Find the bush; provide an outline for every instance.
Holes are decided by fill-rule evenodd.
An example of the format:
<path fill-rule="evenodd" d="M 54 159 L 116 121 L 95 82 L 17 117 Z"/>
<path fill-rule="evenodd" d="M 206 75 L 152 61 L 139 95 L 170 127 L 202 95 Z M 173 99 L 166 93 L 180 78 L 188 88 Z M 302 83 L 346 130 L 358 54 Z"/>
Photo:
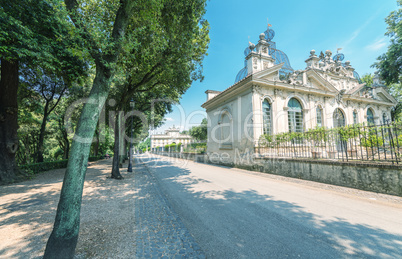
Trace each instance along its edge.
<path fill-rule="evenodd" d="M 100 160 L 104 158 L 104 155 L 100 155 L 96 156 L 91 156 L 88 158 L 88 162 L 96 161 Z M 108 154 L 111 156 L 113 155 Z"/>
<path fill-rule="evenodd" d="M 67 160 L 62 160 L 46 162 L 29 164 L 20 166 L 20 169 L 30 174 L 37 174 L 42 172 L 51 170 L 55 169 L 66 168 L 67 166 L 68 160 L 66 159 Z"/>
<path fill-rule="evenodd" d="M 24 165 L 19 166 L 20 169 L 30 174 L 36 174 L 47 171 L 56 169 L 65 168 L 67 167 L 68 160 L 66 158 L 65 160 L 51 161 L 39 163 L 36 163 Z M 88 158 L 88 162 L 96 161 L 104 158 L 105 157 L 101 155 L 99 156 L 92 156 Z"/>
<path fill-rule="evenodd" d="M 376 135 L 369 135 L 368 137 L 364 138 L 361 139 L 361 142 L 362 146 L 370 148 L 370 147 L 374 147 L 375 148 L 383 146 L 383 138 Z"/>

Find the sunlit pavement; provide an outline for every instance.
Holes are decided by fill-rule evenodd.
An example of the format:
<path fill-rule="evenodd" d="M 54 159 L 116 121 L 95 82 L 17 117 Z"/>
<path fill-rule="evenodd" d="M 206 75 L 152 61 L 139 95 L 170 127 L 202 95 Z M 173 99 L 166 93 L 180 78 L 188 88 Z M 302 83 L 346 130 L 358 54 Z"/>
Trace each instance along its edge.
<path fill-rule="evenodd" d="M 146 154 L 136 156 L 137 163 L 142 162 L 150 171 L 145 171 L 140 182 L 148 181 L 165 201 L 164 205 L 183 223 L 183 227 L 191 236 L 208 258 L 265 258 L 269 257 L 278 258 L 292 257 L 313 258 L 365 257 L 398 258 L 402 253 L 402 207 L 401 198 L 393 197 L 396 202 L 381 202 L 375 199 L 377 194 L 340 187 L 330 188 L 326 185 L 299 180 L 289 181 L 284 178 L 253 172 L 210 165 L 184 160 Z M 364 195 L 354 196 L 355 192 L 364 193 Z"/>

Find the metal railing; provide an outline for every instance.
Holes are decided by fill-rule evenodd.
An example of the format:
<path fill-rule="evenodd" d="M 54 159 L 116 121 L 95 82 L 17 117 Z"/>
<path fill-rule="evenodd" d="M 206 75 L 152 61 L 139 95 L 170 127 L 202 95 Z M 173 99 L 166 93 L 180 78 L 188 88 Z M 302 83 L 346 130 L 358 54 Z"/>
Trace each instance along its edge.
<path fill-rule="evenodd" d="M 302 158 L 310 159 L 331 159 L 345 161 L 365 161 L 370 162 L 399 164 L 402 159 L 402 122 L 392 122 L 394 123 L 379 125 L 354 125 L 330 129 L 319 128 L 303 132 L 296 132 L 282 133 L 274 135 L 262 135 L 255 149 L 255 153 L 260 157 Z"/>
<path fill-rule="evenodd" d="M 206 152 L 206 142 L 192 142 L 194 143 L 184 144 L 179 143 L 177 144 L 173 144 L 167 145 L 163 147 L 159 147 L 153 148 L 152 152 L 157 152 L 155 153 L 162 152 L 170 152 L 168 153 L 178 152 L 193 153 L 202 154 Z"/>

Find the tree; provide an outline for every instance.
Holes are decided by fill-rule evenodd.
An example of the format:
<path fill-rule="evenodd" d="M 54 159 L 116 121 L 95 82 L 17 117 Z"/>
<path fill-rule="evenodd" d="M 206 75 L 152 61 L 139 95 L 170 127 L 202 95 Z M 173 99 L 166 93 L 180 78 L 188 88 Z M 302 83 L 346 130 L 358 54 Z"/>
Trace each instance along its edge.
<path fill-rule="evenodd" d="M 85 46 L 93 60 L 96 71 L 91 91 L 81 113 L 74 138 L 71 146 L 70 157 L 65 174 L 53 230 L 47 243 L 44 258 L 73 258 L 78 237 L 82 194 L 88 158 L 92 140 L 100 112 L 108 95 L 112 78 L 114 74 L 113 69 L 118 58 L 121 53 L 127 27 L 130 21 L 134 6 L 137 2 L 128 0 L 115 1 L 110 4 L 97 9 L 97 3 L 91 2 L 78 2 L 74 0 L 64 0 L 71 20 L 76 28 L 76 33 L 80 34 L 85 41 Z"/>
<path fill-rule="evenodd" d="M 43 113 L 43 117 L 39 133 L 38 143 L 38 147 L 36 155 L 36 162 L 43 162 L 44 142 L 46 125 L 48 121 L 49 116 L 57 106 L 65 93 L 67 89 L 67 83 L 62 79 L 51 73 L 48 73 L 42 69 L 25 69 L 22 77 L 27 83 L 31 87 L 37 91 L 41 96 L 44 101 Z"/>
<path fill-rule="evenodd" d="M 17 96 L 19 85 L 20 68 L 22 64 L 32 67 L 40 66 L 60 74 L 64 74 L 68 80 L 73 80 L 82 70 L 82 63 L 81 58 L 76 56 L 77 51 L 70 47 L 78 41 L 69 33 L 71 27 L 59 0 L 24 0 L 12 1 L 0 0 L 0 22 L 2 26 L 0 30 L 0 52 L 1 68 L 0 91 L 0 183 L 12 182 L 18 173 L 18 168 L 15 159 L 15 155 L 18 149 L 18 139 L 17 135 L 18 123 L 18 109 Z"/>
<path fill-rule="evenodd" d="M 136 110 L 147 114 L 150 120 L 149 126 L 154 127 L 158 126 L 162 121 L 163 116 L 171 109 L 171 105 L 178 102 L 183 93 L 189 88 L 194 80 L 202 79 L 202 63 L 209 41 L 209 26 L 207 22 L 199 19 L 204 13 L 203 1 L 197 1 L 193 3 L 185 1 L 164 0 L 160 15 L 151 20 L 145 20 L 141 21 L 143 28 L 141 33 L 136 34 L 137 40 L 141 41 L 142 45 L 140 49 L 131 49 L 130 63 L 126 61 L 119 64 L 121 69 L 119 74 L 126 75 L 126 80 L 121 80 L 113 90 L 112 95 L 117 102 L 116 110 L 129 111 L 128 103 L 132 97 L 136 104 Z M 119 171 L 119 165 L 121 160 L 118 155 L 123 150 L 120 146 L 121 141 L 117 134 L 121 135 L 123 131 L 115 130 L 115 143 L 112 173 L 111 178 L 121 179 L 122 177 Z M 116 129 L 125 124 L 116 117 Z M 140 129 L 147 125 L 139 124 Z M 203 26 L 198 26 L 199 22 Z"/>
<path fill-rule="evenodd" d="M 402 93 L 402 23 L 401 21 L 402 17 L 402 8 L 392 11 L 389 15 L 385 20 L 388 25 L 386 35 L 390 37 L 390 44 L 386 53 L 382 55 L 377 58 L 377 62 L 372 65 L 377 68 L 382 79 L 385 80 L 387 87 L 389 91 L 396 99 L 398 103 L 391 112 L 392 120 L 397 120 L 400 116 L 402 109 L 401 99 Z M 398 6 L 402 6 L 402 0 L 397 0 Z"/>
<path fill-rule="evenodd" d="M 91 91 L 81 113 L 74 138 L 72 142 L 70 156 L 64 179 L 53 230 L 46 247 L 44 258 L 73 258 L 79 231 L 80 211 L 83 187 L 87 163 L 92 140 L 100 112 L 108 96 L 111 84 L 115 73 L 118 60 L 130 63 L 134 58 L 131 50 L 141 48 L 141 42 L 137 41 L 136 36 L 143 29 L 137 26 L 140 20 L 154 20 L 160 13 L 163 1 L 147 1 L 125 0 L 106 2 L 100 4 L 96 1 L 88 1 L 64 0 L 71 19 L 78 32 L 85 41 L 85 47 L 88 51 L 94 63 L 96 71 Z M 171 12 L 169 19 L 180 21 L 187 24 L 189 32 L 197 33 L 200 29 L 199 22 L 205 11 L 205 0 L 183 1 L 180 6 L 176 6 Z M 175 32 L 176 28 L 171 28 L 167 31 Z M 153 31 L 151 35 L 159 32 Z"/>
<path fill-rule="evenodd" d="M 196 126 L 192 127 L 189 131 L 190 136 L 191 136 L 195 139 L 199 141 L 206 141 L 207 139 L 207 125 L 208 123 L 206 118 L 205 117 L 202 121 L 200 126 Z"/>
<path fill-rule="evenodd" d="M 365 74 L 361 77 L 362 82 L 366 84 L 367 87 L 371 87 L 373 83 L 373 78 L 375 77 L 371 74 L 367 74 L 369 73 Z"/>
<path fill-rule="evenodd" d="M 385 35 L 390 36 L 390 44 L 386 53 L 382 55 L 377 58 L 378 62 L 373 65 L 379 70 L 381 78 L 389 85 L 402 82 L 402 21 L 401 23 L 402 15 L 402 8 L 397 9 L 399 10 L 392 11 L 388 17 L 385 20 L 388 25 L 387 31 Z M 397 0 L 398 6 L 402 6 L 402 0 Z"/>
<path fill-rule="evenodd" d="M 145 139 L 137 145 L 137 147 L 140 151 L 144 151 L 149 150 L 151 145 L 150 138 L 148 137 Z"/>

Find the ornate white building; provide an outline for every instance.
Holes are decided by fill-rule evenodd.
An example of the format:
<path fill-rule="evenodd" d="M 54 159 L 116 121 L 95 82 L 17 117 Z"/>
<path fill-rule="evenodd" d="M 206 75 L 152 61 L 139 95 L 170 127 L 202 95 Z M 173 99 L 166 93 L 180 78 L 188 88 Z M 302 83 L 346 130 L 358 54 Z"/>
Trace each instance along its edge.
<path fill-rule="evenodd" d="M 344 54 L 338 53 L 333 56 L 330 50 L 318 55 L 313 49 L 306 61 L 306 68 L 302 70 L 293 70 L 286 54 L 276 48 L 276 44 L 272 40 L 275 34 L 271 28 L 259 35 L 258 45 L 250 44 L 245 51 L 245 66 L 238 74 L 234 84 L 222 92 L 210 90 L 206 91 L 207 100 L 202 106 L 207 112 L 209 122 L 207 152 L 227 153 L 234 156 L 236 152 L 242 153 L 248 149 L 253 151 L 261 134 L 275 134 L 283 132 L 301 132 L 318 126 L 329 128 L 353 124 L 378 124 L 391 120 L 390 110 L 398 102 L 389 94 L 376 75 L 372 87 L 368 87 L 362 82 L 349 61 L 343 62 Z"/>
<path fill-rule="evenodd" d="M 159 134 L 151 135 L 151 150 L 154 151 L 164 151 L 164 146 L 167 145 L 174 143 L 177 144 L 182 143 L 180 144 L 186 145 L 192 143 L 192 138 L 190 135 L 182 134 L 180 133 L 178 128 L 175 128 L 174 126 L 165 131 L 165 134 Z"/>

